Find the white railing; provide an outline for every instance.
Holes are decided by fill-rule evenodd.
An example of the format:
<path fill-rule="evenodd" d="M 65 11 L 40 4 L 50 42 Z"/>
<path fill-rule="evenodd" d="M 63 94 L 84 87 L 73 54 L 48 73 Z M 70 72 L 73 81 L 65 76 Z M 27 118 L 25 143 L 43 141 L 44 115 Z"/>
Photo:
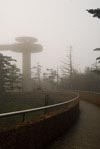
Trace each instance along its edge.
<path fill-rule="evenodd" d="M 93 94 L 100 95 L 100 92 L 93 91 L 83 90 L 73 90 L 71 91 L 82 93 L 88 93 Z"/>
<path fill-rule="evenodd" d="M 76 100 L 80 98 L 78 97 L 80 97 L 78 93 L 74 93 L 76 94 L 76 97 L 68 101 L 63 102 L 51 105 L 41 107 L 30 109 L 18 111 L 11 112 L 5 113 L 0 114 L 0 118 L 9 117 L 10 116 L 21 115 L 22 113 L 22 121 L 25 121 L 25 114 L 28 113 L 33 112 L 40 111 L 53 108 L 55 107 L 59 107 L 65 104 L 67 104 L 71 103 Z"/>

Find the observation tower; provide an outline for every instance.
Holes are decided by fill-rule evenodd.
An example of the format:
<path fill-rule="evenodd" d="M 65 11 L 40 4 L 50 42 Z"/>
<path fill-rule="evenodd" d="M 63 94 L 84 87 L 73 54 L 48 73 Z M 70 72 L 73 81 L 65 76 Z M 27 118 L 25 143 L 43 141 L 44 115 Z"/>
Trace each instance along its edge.
<path fill-rule="evenodd" d="M 30 37 L 17 37 L 16 39 L 16 43 L 12 44 L 4 45 L 0 45 L 0 51 L 8 51 L 8 50 L 10 51 L 22 53 L 22 57 L 23 61 L 22 61 L 23 77 L 23 89 L 25 92 L 30 91 L 32 91 L 31 76 L 31 53 L 37 53 L 42 51 L 43 49 L 41 45 L 36 43 L 38 40 L 36 38 Z"/>

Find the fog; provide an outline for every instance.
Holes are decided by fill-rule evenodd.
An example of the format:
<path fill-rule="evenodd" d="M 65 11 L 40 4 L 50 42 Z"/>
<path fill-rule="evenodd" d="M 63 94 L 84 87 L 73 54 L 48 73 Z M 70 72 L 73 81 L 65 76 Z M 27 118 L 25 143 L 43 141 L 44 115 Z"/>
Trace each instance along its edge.
<path fill-rule="evenodd" d="M 90 66 L 94 63 L 98 53 L 93 51 L 94 48 L 100 47 L 100 20 L 92 17 L 91 15 L 87 13 L 86 9 L 93 8 L 98 8 L 100 4 L 100 0 L 86 0 L 88 1 L 78 0 L 76 1 L 74 0 L 22 0 L 0 0 L 0 44 L 7 44 L 15 42 L 15 37 L 26 36 L 31 36 L 37 38 L 39 43 L 42 45 L 44 50 L 41 53 L 32 55 L 32 67 L 38 61 L 42 66 L 47 67 L 60 67 L 62 59 L 64 58 L 65 52 L 67 52 L 69 46 L 71 45 L 73 49 L 73 64 L 76 69 L 83 71 L 86 66 Z M 18 60 L 18 66 L 21 67 L 22 62 L 21 58 L 21 54 L 8 51 L 2 53 L 6 55 L 10 55 L 14 58 Z"/>
<path fill-rule="evenodd" d="M 100 93 L 100 18 L 100 0 L 0 0 L 0 149 L 19 148 L 53 148 L 61 149 L 66 148 L 70 149 L 81 148 L 89 149 L 100 148 Z M 59 136 L 65 133 L 64 138 Z M 74 124 L 75 121 L 75 127 L 71 128 Z M 54 139 L 54 147 L 52 142 Z"/>

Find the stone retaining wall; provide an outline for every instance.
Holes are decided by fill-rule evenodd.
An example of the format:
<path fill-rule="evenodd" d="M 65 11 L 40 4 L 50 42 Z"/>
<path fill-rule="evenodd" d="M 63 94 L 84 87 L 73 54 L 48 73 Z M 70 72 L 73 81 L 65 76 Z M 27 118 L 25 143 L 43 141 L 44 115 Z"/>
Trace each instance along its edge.
<path fill-rule="evenodd" d="M 75 121 L 78 117 L 79 113 L 79 102 L 76 102 L 76 104 L 68 109 L 61 111 L 58 113 L 47 116 L 46 117 L 41 119 L 36 122 L 33 123 L 33 122 L 24 123 L 19 126 L 18 126 L 15 128 L 1 132 L 0 133 L 0 149 L 34 149 L 38 149 L 45 148 L 45 146 L 57 137 L 64 133 Z"/>
<path fill-rule="evenodd" d="M 100 106 L 100 94 L 96 93 L 98 94 L 94 93 L 90 92 L 91 93 L 87 92 L 81 92 L 79 93 L 82 100 L 85 100 L 92 103 L 98 105 L 96 106 Z"/>

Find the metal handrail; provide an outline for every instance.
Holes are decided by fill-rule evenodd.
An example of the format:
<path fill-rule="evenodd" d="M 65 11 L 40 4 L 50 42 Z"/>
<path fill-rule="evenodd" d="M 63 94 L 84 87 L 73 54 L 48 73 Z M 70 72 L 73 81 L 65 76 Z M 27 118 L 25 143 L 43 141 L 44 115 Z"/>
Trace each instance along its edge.
<path fill-rule="evenodd" d="M 88 93 L 93 94 L 100 95 L 100 92 L 93 91 L 85 90 L 72 90 L 75 92 L 84 93 Z"/>
<path fill-rule="evenodd" d="M 68 101 L 63 102 L 51 105 L 41 107 L 35 108 L 25 110 L 10 112 L 6 113 L 2 113 L 0 114 L 0 118 L 3 117 L 7 117 L 17 115 L 23 114 L 23 122 L 25 119 L 25 114 L 27 113 L 39 111 L 46 109 L 50 109 L 54 107 L 57 107 L 65 104 L 70 103 L 76 100 L 80 97 L 78 93 L 77 96 L 74 98 Z"/>

